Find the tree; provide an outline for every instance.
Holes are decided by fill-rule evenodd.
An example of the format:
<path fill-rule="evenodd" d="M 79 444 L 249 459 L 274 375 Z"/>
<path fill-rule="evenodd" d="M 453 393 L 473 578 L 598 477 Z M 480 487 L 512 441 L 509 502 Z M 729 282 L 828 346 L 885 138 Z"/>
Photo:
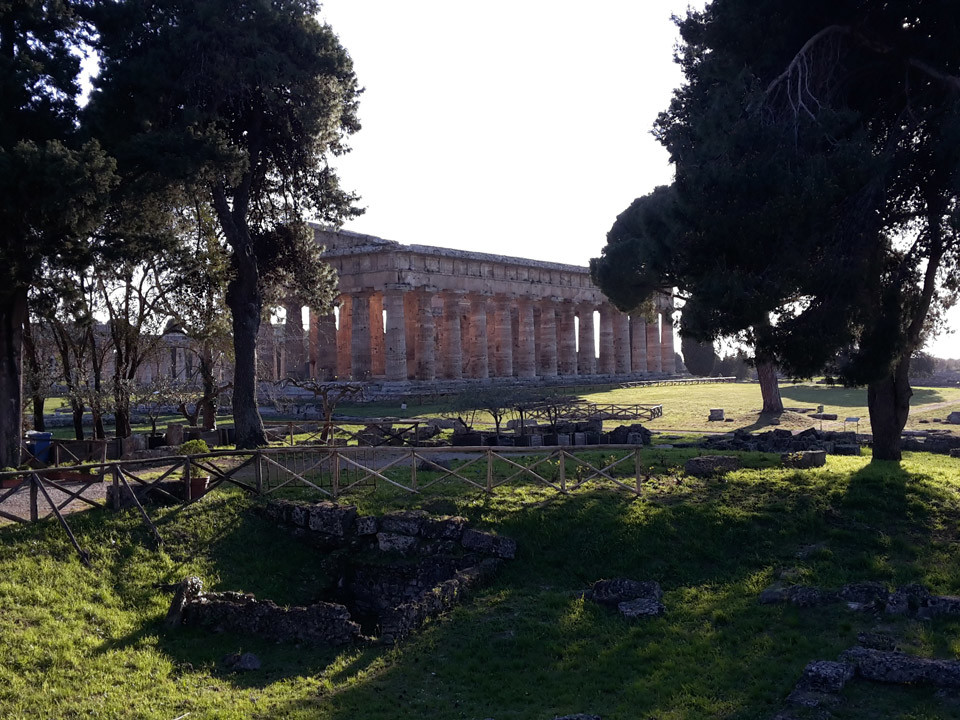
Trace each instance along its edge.
<path fill-rule="evenodd" d="M 712 375 L 719 359 L 712 343 L 703 343 L 688 337 L 681 337 L 681 350 L 684 364 L 692 375 L 703 377 L 708 377 Z"/>
<path fill-rule="evenodd" d="M 909 361 L 952 300 L 958 285 L 957 189 L 960 154 L 960 51 L 951 40 L 960 27 L 952 5 L 944 2 L 854 3 L 718 0 L 679 22 L 683 45 L 678 59 L 687 78 L 654 130 L 677 166 L 673 191 L 680 220 L 669 238 L 675 260 L 671 272 L 694 280 L 701 301 L 684 309 L 694 333 L 706 336 L 752 332 L 761 348 L 794 376 L 810 376 L 845 347 L 853 348 L 841 375 L 847 384 L 867 385 L 875 460 L 900 460 L 900 436 L 909 411 Z"/>
<path fill-rule="evenodd" d="M 114 149 L 122 170 L 168 180 L 196 182 L 208 196 L 231 254 L 232 274 L 225 299 L 231 310 L 235 358 L 233 410 L 239 448 L 251 447 L 267 443 L 256 401 L 256 341 L 264 307 L 265 277 L 281 277 L 286 291 L 317 310 L 327 310 L 332 303 L 335 284 L 333 272 L 322 260 L 305 218 L 336 225 L 356 213 L 355 196 L 342 190 L 327 157 L 346 152 L 345 138 L 359 128 L 355 110 L 359 91 L 350 58 L 331 29 L 315 20 L 320 6 L 313 0 L 240 0 L 199 0 L 188 4 L 172 0 L 131 0 L 103 5 L 98 22 L 103 67 L 91 100 L 91 111 L 105 137 L 128 138 Z"/>
<path fill-rule="evenodd" d="M 79 268 L 86 264 L 89 247 L 86 234 L 98 221 L 114 178 L 113 164 L 95 141 L 83 142 L 76 120 L 80 60 L 79 53 L 90 30 L 76 12 L 85 2 L 62 0 L 51 2 L 17 2 L 0 4 L 0 466 L 19 466 L 22 407 L 22 376 L 23 330 L 28 321 L 27 294 L 44 265 Z"/>

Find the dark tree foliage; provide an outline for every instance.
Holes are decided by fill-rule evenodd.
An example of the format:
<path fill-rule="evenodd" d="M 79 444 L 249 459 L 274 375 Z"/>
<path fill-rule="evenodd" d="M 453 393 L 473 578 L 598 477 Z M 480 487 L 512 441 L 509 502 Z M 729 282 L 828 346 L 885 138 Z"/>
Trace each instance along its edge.
<path fill-rule="evenodd" d="M 739 334 L 795 377 L 815 373 L 844 349 L 851 348 L 841 374 L 846 383 L 867 385 L 876 459 L 900 459 L 899 438 L 909 410 L 909 359 L 949 304 L 957 287 L 957 196 L 960 149 L 960 48 L 955 41 L 960 25 L 954 2 L 917 0 L 892 3 L 715 0 L 701 12 L 692 12 L 679 22 L 683 43 L 678 59 L 688 80 L 658 122 L 655 131 L 677 167 L 675 184 L 638 201 L 630 212 L 662 219 L 668 231 L 654 240 L 652 224 L 616 224 L 594 272 L 624 299 L 651 282 L 670 282 L 691 294 L 681 322 L 686 333 L 703 339 Z M 634 254 L 634 271 L 604 269 Z"/>
<path fill-rule="evenodd" d="M 719 360 L 712 343 L 704 343 L 688 337 L 681 337 L 681 351 L 683 358 L 683 362 L 689 372 L 695 376 L 706 377 L 713 375 L 715 367 Z"/>
<path fill-rule="evenodd" d="M 359 128 L 355 110 L 359 91 L 350 58 L 331 29 L 315 19 L 320 6 L 312 0 L 127 0 L 121 3 L 103 2 L 97 15 L 103 69 L 91 102 L 91 114 L 104 138 L 115 138 L 112 148 L 125 179 L 148 189 L 175 183 L 195 184 L 204 189 L 231 252 L 232 273 L 225 298 L 232 314 L 235 360 L 233 407 L 238 447 L 252 447 L 267 442 L 256 402 L 256 342 L 268 288 L 280 288 L 315 308 L 324 310 L 332 303 L 336 277 L 320 258 L 306 219 L 336 224 L 355 213 L 355 196 L 342 190 L 327 158 L 346 151 L 344 139 Z"/>
<path fill-rule="evenodd" d="M 80 61 L 76 51 L 82 46 L 90 29 L 77 16 L 84 3 L 65 0 L 30 2 L 20 1 L 0 3 L 0 466 L 19 466 L 22 405 L 22 374 L 23 330 L 27 320 L 27 294 L 45 265 L 60 267 L 85 267 L 90 249 L 86 234 L 98 221 L 113 178 L 113 165 L 95 142 L 82 142 L 76 121 Z"/>

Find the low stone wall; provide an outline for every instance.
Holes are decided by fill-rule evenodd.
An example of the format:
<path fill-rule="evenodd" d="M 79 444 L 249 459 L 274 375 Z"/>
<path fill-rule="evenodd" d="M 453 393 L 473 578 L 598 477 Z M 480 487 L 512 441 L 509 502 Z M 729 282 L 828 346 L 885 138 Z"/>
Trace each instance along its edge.
<path fill-rule="evenodd" d="M 464 592 L 494 575 L 504 559 L 514 558 L 517 544 L 512 539 L 471 529 L 464 517 L 433 517 L 422 511 L 406 511 L 377 516 L 360 516 L 355 506 L 324 502 L 311 504 L 280 500 L 268 503 L 261 510 L 265 516 L 305 534 L 328 550 L 342 552 L 341 573 L 331 600 L 304 607 L 281 607 L 268 600 L 258 600 L 252 595 L 233 592 L 203 593 L 197 578 L 183 582 L 168 616 L 172 625 L 184 624 L 252 635 L 280 642 L 339 645 L 358 641 L 375 641 L 392 644 L 416 630 L 429 618 L 446 612 L 460 601 Z"/>

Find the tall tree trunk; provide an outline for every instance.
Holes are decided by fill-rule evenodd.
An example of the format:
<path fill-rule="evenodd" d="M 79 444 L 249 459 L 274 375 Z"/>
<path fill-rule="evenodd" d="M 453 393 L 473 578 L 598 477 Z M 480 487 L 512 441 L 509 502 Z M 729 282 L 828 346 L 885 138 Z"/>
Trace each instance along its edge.
<path fill-rule="evenodd" d="M 778 383 L 776 362 L 768 360 L 757 360 L 756 366 L 762 399 L 762 413 L 780 414 L 784 411 Z"/>
<path fill-rule="evenodd" d="M 23 327 L 28 320 L 27 313 L 27 287 L 13 289 L 0 296 L 0 467 L 18 467 L 21 461 L 22 401 L 22 375 Z"/>
<path fill-rule="evenodd" d="M 219 392 L 214 376 L 214 368 L 213 353 L 208 343 L 204 342 L 201 348 L 199 359 L 203 395 L 200 401 L 203 420 L 202 428 L 205 432 L 217 429 L 216 412 L 216 399 Z"/>
<path fill-rule="evenodd" d="M 38 431 L 45 431 L 44 411 L 45 395 L 41 390 L 42 386 L 41 382 L 42 360 L 39 356 L 34 340 L 32 327 L 28 317 L 23 327 L 23 341 L 26 358 L 29 365 L 31 381 L 29 390 L 31 397 L 33 416 L 33 430 Z"/>
<path fill-rule="evenodd" d="M 85 438 L 83 424 L 84 404 L 78 400 L 71 399 L 71 404 L 72 418 L 75 436 L 76 440 L 84 440 Z"/>
<path fill-rule="evenodd" d="M 256 353 L 257 339 L 261 320 L 262 302 L 256 261 L 251 252 L 234 251 L 234 265 L 237 271 L 228 287 L 227 304 L 231 308 L 235 355 L 232 405 L 236 434 L 236 448 L 248 449 L 266 445 L 267 441 L 257 402 Z"/>
<path fill-rule="evenodd" d="M 873 437 L 873 460 L 901 461 L 901 434 L 908 418 L 912 393 L 908 378 L 909 370 L 909 357 L 907 354 L 888 376 L 868 385 L 868 405 Z"/>

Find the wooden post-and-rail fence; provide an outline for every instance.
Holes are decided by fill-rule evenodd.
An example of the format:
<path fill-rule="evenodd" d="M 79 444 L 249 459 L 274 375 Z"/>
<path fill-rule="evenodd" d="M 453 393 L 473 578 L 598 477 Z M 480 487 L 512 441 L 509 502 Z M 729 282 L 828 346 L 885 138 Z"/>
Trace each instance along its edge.
<path fill-rule="evenodd" d="M 185 505 L 195 501 L 192 479 L 206 477 L 206 493 L 227 482 L 254 496 L 265 497 L 294 486 L 310 488 L 319 496 L 335 500 L 355 490 L 385 484 L 402 492 L 418 494 L 440 483 L 456 483 L 487 493 L 513 482 L 533 483 L 566 495 L 591 483 L 607 483 L 638 496 L 642 492 L 643 470 L 640 445 L 625 445 L 533 447 L 369 447 L 317 445 L 225 451 L 186 456 L 103 462 L 69 467 L 35 469 L 0 473 L 0 518 L 17 523 L 32 523 L 53 514 L 85 564 L 90 558 L 73 533 L 63 511 L 74 502 L 94 507 L 109 507 L 102 491 L 105 481 L 112 485 L 110 508 L 116 510 L 133 505 L 160 545 L 163 540 L 141 501 L 150 494 Z M 26 495 L 28 515 L 13 513 L 11 505 L 22 505 Z"/>

